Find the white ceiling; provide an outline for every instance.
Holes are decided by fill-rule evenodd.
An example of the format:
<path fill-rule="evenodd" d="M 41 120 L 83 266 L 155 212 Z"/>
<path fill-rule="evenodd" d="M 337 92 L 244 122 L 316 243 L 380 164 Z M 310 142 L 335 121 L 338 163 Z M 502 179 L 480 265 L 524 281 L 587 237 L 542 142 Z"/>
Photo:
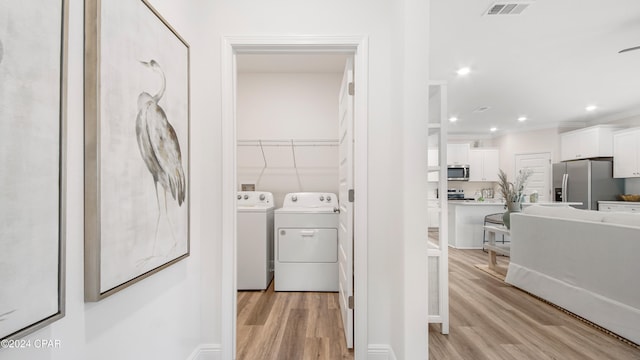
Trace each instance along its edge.
<path fill-rule="evenodd" d="M 459 118 L 458 122 L 450 124 L 450 133 L 489 134 L 489 127 L 498 127 L 497 133 L 553 126 L 559 123 L 574 122 L 586 124 L 604 122 L 640 114 L 640 50 L 619 54 L 618 50 L 640 45 L 640 0 L 536 0 L 520 15 L 481 15 L 495 2 L 487 0 L 431 0 L 430 79 L 447 81 L 449 94 L 449 113 Z M 473 71 L 465 77 L 460 77 L 454 72 L 461 66 L 469 66 Z M 589 104 L 596 104 L 600 109 L 588 114 L 584 108 Z M 473 110 L 488 105 L 489 110 L 480 113 Z M 521 124 L 516 119 L 521 115 L 529 119 Z"/>
<path fill-rule="evenodd" d="M 557 126 L 577 126 L 606 122 L 640 114 L 640 50 L 619 54 L 618 50 L 640 45 L 640 0 L 533 0 L 531 5 L 519 15 L 499 15 L 487 16 L 482 14 L 496 1 L 490 0 L 431 0 L 430 59 L 430 79 L 448 82 L 449 114 L 460 119 L 449 126 L 449 134 L 491 135 L 489 128 L 498 127 L 497 135 L 506 132 Z M 345 54 L 240 54 L 237 62 L 238 72 L 342 72 L 346 59 Z M 473 70 L 465 77 L 459 77 L 455 71 L 462 66 L 468 66 Z M 584 108 L 590 104 L 598 105 L 598 110 L 589 114 Z M 482 107 L 490 107 L 486 112 L 473 111 Z M 521 115 L 529 119 L 524 122 L 516 121 Z"/>

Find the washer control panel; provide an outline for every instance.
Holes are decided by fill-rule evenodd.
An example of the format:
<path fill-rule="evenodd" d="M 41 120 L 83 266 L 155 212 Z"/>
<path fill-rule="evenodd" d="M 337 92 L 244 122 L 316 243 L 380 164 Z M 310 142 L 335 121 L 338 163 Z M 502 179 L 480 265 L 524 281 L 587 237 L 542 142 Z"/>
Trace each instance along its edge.
<path fill-rule="evenodd" d="M 253 206 L 258 207 L 269 207 L 273 206 L 274 202 L 272 193 L 268 192 L 254 191 L 238 191 L 237 196 L 237 205 L 240 206 L 249 207 Z"/>

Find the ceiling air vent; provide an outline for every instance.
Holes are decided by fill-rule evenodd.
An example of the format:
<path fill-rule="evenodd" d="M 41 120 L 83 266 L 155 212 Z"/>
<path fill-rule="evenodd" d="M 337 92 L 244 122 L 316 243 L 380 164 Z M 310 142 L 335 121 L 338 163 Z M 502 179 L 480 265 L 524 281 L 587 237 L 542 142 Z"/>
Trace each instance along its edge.
<path fill-rule="evenodd" d="M 522 13 L 527 7 L 533 3 L 533 1 L 510 1 L 506 2 L 497 2 L 492 5 L 487 11 L 484 15 L 517 15 Z"/>
<path fill-rule="evenodd" d="M 491 107 L 489 106 L 482 106 L 473 110 L 474 113 L 481 113 L 490 110 Z"/>

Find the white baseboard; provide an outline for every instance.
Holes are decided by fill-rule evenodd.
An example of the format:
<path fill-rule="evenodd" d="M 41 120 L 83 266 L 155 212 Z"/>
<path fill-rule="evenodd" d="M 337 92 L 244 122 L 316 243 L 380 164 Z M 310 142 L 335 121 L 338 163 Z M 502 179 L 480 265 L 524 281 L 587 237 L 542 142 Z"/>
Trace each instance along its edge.
<path fill-rule="evenodd" d="M 221 360 L 222 355 L 221 346 L 220 344 L 202 344 L 197 347 L 191 354 L 186 360 Z"/>
<path fill-rule="evenodd" d="M 391 346 L 384 344 L 370 344 L 368 347 L 368 351 L 367 360 L 397 360 L 394 352 Z"/>

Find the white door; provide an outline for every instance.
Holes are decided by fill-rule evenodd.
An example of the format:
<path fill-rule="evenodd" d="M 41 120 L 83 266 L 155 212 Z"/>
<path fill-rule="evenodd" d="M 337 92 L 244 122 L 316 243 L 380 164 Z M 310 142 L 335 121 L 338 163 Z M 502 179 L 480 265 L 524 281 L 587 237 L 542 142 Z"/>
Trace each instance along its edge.
<path fill-rule="evenodd" d="M 339 301 L 346 341 L 348 348 L 353 348 L 353 310 L 350 305 L 353 304 L 353 200 L 350 196 L 353 188 L 353 78 L 353 61 L 351 57 L 347 62 L 342 80 L 339 97 L 339 205 L 340 209 L 338 237 L 339 287 Z"/>
<path fill-rule="evenodd" d="M 532 169 L 533 173 L 529 179 L 525 190 L 525 194 L 531 194 L 534 190 L 538 192 L 539 197 L 538 202 L 552 201 L 550 181 L 551 177 L 551 153 L 536 153 L 532 154 L 515 154 L 515 177 L 521 169 L 528 168 Z"/>

